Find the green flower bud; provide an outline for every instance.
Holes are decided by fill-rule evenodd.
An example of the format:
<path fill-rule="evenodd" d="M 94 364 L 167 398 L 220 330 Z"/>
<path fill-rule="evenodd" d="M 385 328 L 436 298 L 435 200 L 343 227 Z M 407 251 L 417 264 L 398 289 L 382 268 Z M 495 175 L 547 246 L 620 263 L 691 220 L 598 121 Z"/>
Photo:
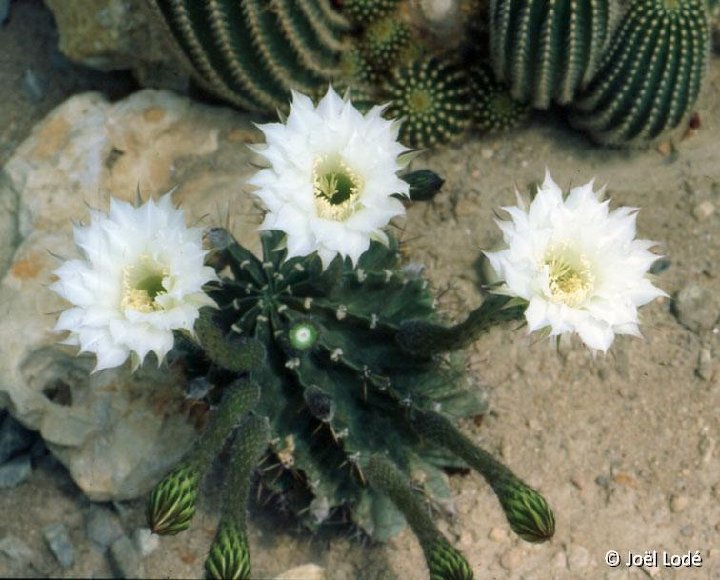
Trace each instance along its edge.
<path fill-rule="evenodd" d="M 250 554 L 246 536 L 239 526 L 231 521 L 223 520 L 220 525 L 205 562 L 205 568 L 208 579 L 233 579 L 240 580 L 250 578 L 251 569 Z"/>
<path fill-rule="evenodd" d="M 171 472 L 156 485 L 149 497 L 146 512 L 148 525 L 152 532 L 161 535 L 174 535 L 187 529 L 195 512 L 195 508 L 201 472 L 193 466 L 183 465 Z"/>

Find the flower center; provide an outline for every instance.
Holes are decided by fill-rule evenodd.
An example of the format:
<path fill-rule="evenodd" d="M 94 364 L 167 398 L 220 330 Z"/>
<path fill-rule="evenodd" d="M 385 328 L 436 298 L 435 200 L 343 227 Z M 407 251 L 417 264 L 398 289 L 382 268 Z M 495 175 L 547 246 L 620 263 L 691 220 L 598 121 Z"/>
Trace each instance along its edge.
<path fill-rule="evenodd" d="M 584 255 L 574 256 L 566 251 L 568 249 L 563 247 L 556 251 L 551 251 L 545 258 L 545 264 L 549 271 L 549 285 L 553 302 L 566 304 L 571 307 L 576 307 L 583 303 L 593 290 L 594 278 L 589 261 Z"/>
<path fill-rule="evenodd" d="M 124 310 L 133 310 L 141 312 L 151 312 L 161 309 L 160 305 L 155 302 L 156 297 L 167 292 L 162 281 L 168 275 L 167 271 L 161 268 L 148 255 L 143 255 L 136 264 L 124 267 L 123 276 L 123 295 L 120 306 Z"/>
<path fill-rule="evenodd" d="M 356 212 L 359 207 L 359 195 L 363 184 L 361 178 L 338 156 L 322 156 L 315 161 L 313 172 L 313 183 L 316 208 L 320 217 L 340 221 L 344 221 Z"/>

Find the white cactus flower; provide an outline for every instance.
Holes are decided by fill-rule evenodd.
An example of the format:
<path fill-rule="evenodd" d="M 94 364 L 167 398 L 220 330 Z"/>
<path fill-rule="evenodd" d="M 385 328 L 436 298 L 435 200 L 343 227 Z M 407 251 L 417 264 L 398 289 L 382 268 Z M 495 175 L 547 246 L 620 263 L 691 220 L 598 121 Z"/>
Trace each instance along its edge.
<path fill-rule="evenodd" d="M 397 157 L 408 150 L 397 141 L 399 123 L 381 118 L 382 107 L 374 107 L 364 115 L 330 88 L 316 108 L 307 96 L 294 92 L 290 112 L 286 122 L 261 125 L 267 144 L 254 148 L 271 166 L 257 172 L 249 182 L 257 188 L 254 192 L 268 209 L 261 229 L 285 231 L 287 238 L 288 257 L 308 255 L 316 251 L 326 268 L 336 255 L 350 258 L 354 264 L 374 239 L 387 243 L 387 236 L 383 230 L 392 218 L 404 214 L 404 205 L 391 194 L 409 195 L 409 186 L 395 174 L 403 165 Z"/>
<path fill-rule="evenodd" d="M 652 285 L 647 276 L 648 269 L 659 256 L 651 252 L 655 242 L 635 239 L 637 208 L 622 207 L 609 212 L 609 201 L 601 201 L 603 191 L 593 192 L 593 182 L 571 189 L 566 198 L 547 172 L 545 180 L 527 209 L 524 205 L 502 208 L 510 214 L 511 221 L 497 220 L 508 248 L 486 254 L 491 264 L 505 284 L 503 291 L 529 302 L 525 314 L 530 332 L 546 328 L 551 336 L 575 332 L 590 349 L 606 352 L 617 334 L 640 335 L 637 308 L 666 293 Z"/>
<path fill-rule="evenodd" d="M 204 265 L 205 252 L 202 247 L 202 229 L 186 227 L 183 211 L 174 208 L 169 192 L 155 203 L 151 200 L 139 207 L 112 198 L 108 214 L 93 210 L 90 225 L 74 227 L 74 240 L 84 257 L 67 261 L 54 272 L 58 279 L 49 287 L 74 306 L 61 313 L 54 331 L 66 331 L 70 333 L 64 343 L 79 346 L 81 352 L 95 353 L 97 360 L 95 371 L 120 366 L 132 355 L 134 369 L 153 351 L 160 363 L 173 345 L 173 330 L 179 329 L 192 332 L 200 307 L 215 304 L 202 290 L 205 283 L 217 279 L 214 271 Z"/>

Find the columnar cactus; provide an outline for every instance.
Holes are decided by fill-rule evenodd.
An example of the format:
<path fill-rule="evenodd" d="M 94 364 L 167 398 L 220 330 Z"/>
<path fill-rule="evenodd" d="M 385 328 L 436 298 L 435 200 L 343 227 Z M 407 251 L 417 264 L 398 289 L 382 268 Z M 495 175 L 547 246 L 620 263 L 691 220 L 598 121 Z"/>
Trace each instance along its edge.
<path fill-rule="evenodd" d="M 617 145 L 642 145 L 653 141 L 667 131 L 677 127 L 690 112 L 698 97 L 706 69 L 709 49 L 709 30 L 707 12 L 703 0 L 634 0 L 631 5 L 611 43 L 593 80 L 574 103 L 571 121 L 574 126 L 587 131 L 594 140 L 604 144 Z"/>
<path fill-rule="evenodd" d="M 609 0 L 492 0 L 490 13 L 491 53 L 494 69 L 499 80 L 508 83 L 513 98 L 531 104 L 534 108 L 547 109 L 552 102 L 567 104 L 572 100 L 578 89 L 588 83 L 597 67 L 609 33 Z"/>
<path fill-rule="evenodd" d="M 319 93 L 339 72 L 338 66 L 340 55 L 347 45 L 345 38 L 350 24 L 325 0 L 153 0 L 189 63 L 197 80 L 208 90 L 230 103 L 247 110 L 273 112 L 277 109 L 287 109 L 290 88 L 312 94 Z"/>

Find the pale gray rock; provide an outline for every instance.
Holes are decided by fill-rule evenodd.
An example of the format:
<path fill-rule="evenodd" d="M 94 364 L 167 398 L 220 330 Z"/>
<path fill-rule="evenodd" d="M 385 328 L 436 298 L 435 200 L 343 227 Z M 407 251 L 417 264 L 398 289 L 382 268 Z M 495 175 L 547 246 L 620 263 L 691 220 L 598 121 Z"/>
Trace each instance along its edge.
<path fill-rule="evenodd" d="M 183 89 L 188 85 L 188 74 L 181 72 L 181 63 L 163 23 L 150 8 L 150 2 L 142 0 L 45 0 L 53 14 L 59 35 L 59 50 L 71 60 L 88 67 L 104 71 L 119 70 L 131 70 L 142 85 L 152 88 Z"/>
<path fill-rule="evenodd" d="M 11 535 L 7 535 L 0 539 L 0 552 L 10 559 L 15 564 L 18 566 L 26 566 L 36 559 L 36 555 L 30 547 L 21 539 Z"/>
<path fill-rule="evenodd" d="M 66 526 L 62 523 L 54 523 L 43 528 L 43 535 L 51 551 L 63 568 L 68 568 L 72 566 L 74 562 L 74 549 Z"/>
<path fill-rule="evenodd" d="M 153 534 L 149 528 L 138 528 L 132 533 L 132 538 L 136 548 L 142 557 L 148 556 L 158 548 L 159 544 L 159 537 L 157 534 Z"/>
<path fill-rule="evenodd" d="M 246 118 L 230 110 L 204 106 L 165 91 L 143 91 L 111 104 L 100 93 L 75 95 L 43 119 L 0 172 L 0 332 L 0 404 L 28 428 L 39 431 L 51 452 L 64 464 L 79 487 L 94 501 L 130 499 L 144 494 L 184 454 L 197 433 L 186 417 L 185 381 L 178 371 L 153 369 L 152 363 L 132 376 L 127 367 L 90 374 L 95 362 L 92 356 L 78 356 L 75 349 L 56 345 L 61 336 L 51 332 L 59 312 L 68 305 L 47 288 L 60 261 L 48 252 L 68 258 L 78 256 L 72 240 L 72 221 L 88 219 L 88 206 L 107 210 L 110 194 L 132 201 L 138 187 L 144 197 L 160 194 L 178 185 L 172 199 L 183 207 L 189 223 L 230 226 L 241 242 L 256 250 L 259 245 L 255 228 L 261 217 L 242 183 L 254 171 L 247 143 L 259 135 Z"/>

